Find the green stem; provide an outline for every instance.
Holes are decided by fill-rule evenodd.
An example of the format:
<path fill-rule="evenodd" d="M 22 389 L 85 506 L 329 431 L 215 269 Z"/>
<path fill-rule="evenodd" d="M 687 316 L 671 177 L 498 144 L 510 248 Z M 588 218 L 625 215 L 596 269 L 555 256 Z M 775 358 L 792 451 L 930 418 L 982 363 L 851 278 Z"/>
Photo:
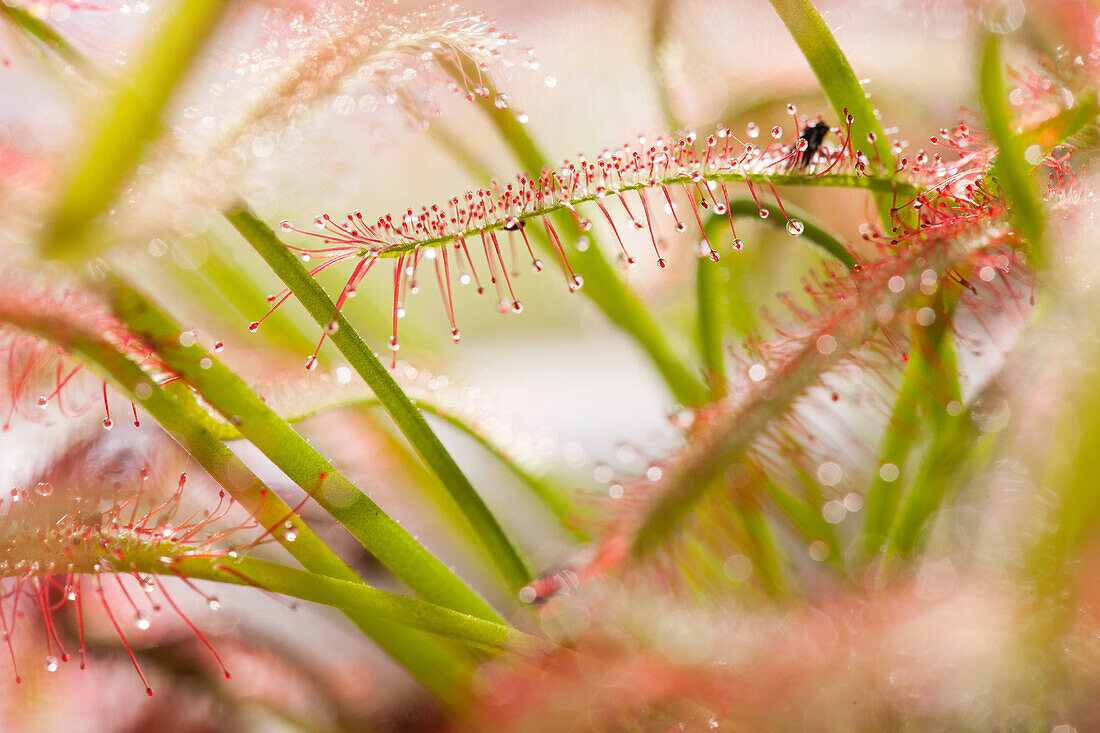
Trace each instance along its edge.
<path fill-rule="evenodd" d="M 920 190 L 911 184 L 874 177 L 843 174 L 816 176 L 797 174 L 781 174 L 699 173 L 703 180 L 717 182 L 766 184 L 770 182 L 778 187 L 829 187 L 852 188 L 882 192 L 897 192 L 902 195 L 915 196 Z M 456 237 L 475 238 L 483 232 L 504 230 L 507 221 L 503 220 L 450 234 L 421 239 L 388 246 L 378 255 L 384 257 L 397 257 L 425 247 L 437 247 L 453 242 Z M 564 236 L 563 242 L 573 241 L 582 234 L 569 214 L 565 204 L 560 203 L 543 206 L 515 216 L 521 223 L 553 215 L 555 225 L 576 237 L 572 240 Z M 759 216 L 759 208 L 777 212 L 768 218 L 777 226 L 786 226 L 786 221 L 777 205 L 765 203 L 758 207 L 754 205 L 751 211 L 744 209 L 744 204 L 739 204 L 738 216 Z M 693 183 L 693 178 L 686 174 L 661 178 L 661 184 L 670 187 Z M 607 192 L 607 196 L 646 189 L 648 184 L 640 183 L 627 185 Z M 570 205 L 575 206 L 597 201 L 596 193 L 570 198 Z M 590 245 L 586 251 L 574 250 L 569 256 L 587 262 L 595 248 Z M 838 244 L 830 253 L 845 261 L 851 260 L 844 247 Z M 835 238 L 820 229 L 821 241 L 812 240 L 822 246 Z M 801 211 L 784 203 L 787 212 L 796 218 L 801 218 Z M 614 276 L 610 263 L 600 254 L 600 258 Z M 584 235 L 591 239 L 593 233 L 589 232 Z M 582 291 L 589 292 L 587 285 Z M 598 295 L 593 291 L 591 297 Z"/>
<path fill-rule="evenodd" d="M 989 133 L 999 150 L 991 177 L 995 177 L 1009 199 L 1008 214 L 1013 224 L 1031 245 L 1032 265 L 1038 270 L 1044 269 L 1043 237 L 1044 227 L 1043 214 L 1035 186 L 1030 174 L 1031 170 L 1024 157 L 1024 150 L 1010 128 L 1000 49 L 1000 36 L 990 33 L 984 43 L 980 70 L 979 93 Z"/>
<path fill-rule="evenodd" d="M 523 561 L 497 521 L 423 417 L 379 360 L 335 307 L 331 300 L 294 254 L 279 241 L 273 232 L 250 212 L 238 207 L 225 215 L 283 281 L 322 328 L 334 322 L 338 328 L 329 337 L 368 385 L 421 458 L 438 477 L 454 498 L 464 515 L 476 532 L 489 556 L 513 590 L 517 590 L 532 579 Z"/>
<path fill-rule="evenodd" d="M 838 119 L 843 127 L 845 110 L 852 115 L 851 138 L 853 151 L 866 150 L 871 151 L 867 156 L 872 166 L 881 170 L 888 176 L 894 176 L 895 162 L 889 143 L 872 105 L 845 56 L 820 15 L 809 0 L 771 0 L 772 5 L 805 57 L 829 100 Z M 888 229 L 891 225 L 892 198 L 880 192 L 875 198 L 882 222 Z M 874 137 L 874 143 L 868 138 L 871 133 Z"/>
<path fill-rule="evenodd" d="M 83 75 L 102 81 L 102 73 L 92 64 L 61 35 L 41 19 L 22 8 L 0 2 L 0 15 L 6 18 L 10 23 L 28 36 L 56 53 Z"/>
<path fill-rule="evenodd" d="M 190 578 L 253 586 L 272 592 L 357 613 L 362 616 L 425 632 L 485 649 L 503 649 L 529 653 L 549 649 L 552 645 L 502 624 L 459 612 L 449 608 L 374 588 L 363 584 L 311 573 L 252 558 L 227 559 L 189 558 L 184 553 L 170 565 Z M 153 568 L 140 568 L 144 571 L 156 572 Z"/>
<path fill-rule="evenodd" d="M 232 423 L 281 470 L 347 529 L 367 550 L 424 599 L 488 620 L 499 621 L 499 616 L 460 579 L 431 554 L 317 451 L 250 390 L 241 378 L 198 345 L 182 346 L 179 326 L 141 294 L 117 280 L 111 294 L 115 311 L 131 330 L 152 346 L 168 368 L 183 378 Z"/>
<path fill-rule="evenodd" d="M 718 269 L 708 258 L 699 257 L 696 270 L 696 299 L 699 348 L 711 400 L 718 399 L 726 394 L 726 381 L 725 362 L 722 341 L 722 325 L 725 321 L 721 300 L 722 292 L 717 282 Z"/>
<path fill-rule="evenodd" d="M 116 189 L 145 152 L 145 144 L 155 136 L 161 127 L 161 116 L 175 89 L 214 30 L 226 10 L 232 6 L 231 0 L 177 0 L 168 13 L 155 37 L 150 39 L 143 55 L 131 67 L 136 71 L 129 82 L 121 85 L 107 113 L 94 133 L 88 146 L 89 152 L 68 185 L 47 224 L 42 253 L 49 258 L 87 259 L 106 244 L 102 238 L 88 236 L 88 230 L 93 221 L 113 199 Z"/>

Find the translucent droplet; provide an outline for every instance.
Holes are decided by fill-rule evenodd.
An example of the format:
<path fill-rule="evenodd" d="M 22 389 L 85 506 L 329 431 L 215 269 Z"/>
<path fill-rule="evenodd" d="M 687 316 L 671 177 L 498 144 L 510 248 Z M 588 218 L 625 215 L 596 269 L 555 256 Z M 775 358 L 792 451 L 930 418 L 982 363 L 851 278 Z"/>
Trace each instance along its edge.
<path fill-rule="evenodd" d="M 579 226 L 581 230 L 587 232 L 591 230 L 593 225 L 591 221 L 587 219 L 580 219 Z"/>
<path fill-rule="evenodd" d="M 727 211 L 726 205 L 721 202 L 716 202 L 714 209 L 716 215 L 724 215 Z"/>
<path fill-rule="evenodd" d="M 305 368 L 309 371 L 314 371 L 317 367 L 317 357 L 314 355 L 310 355 L 305 361 Z"/>
<path fill-rule="evenodd" d="M 771 131 L 771 135 L 773 139 L 779 139 L 782 135 L 782 128 L 779 126 L 774 126 Z"/>
<path fill-rule="evenodd" d="M 709 253 L 710 259 L 714 262 L 718 262 L 720 258 L 718 251 L 711 249 Z"/>
<path fill-rule="evenodd" d="M 796 219 L 792 219 L 787 223 L 786 227 L 788 234 L 792 236 L 799 236 L 805 231 L 805 224 L 800 220 Z"/>
<path fill-rule="evenodd" d="M 667 264 L 666 260 L 662 258 L 658 258 L 657 263 L 658 267 L 661 269 L 665 269 L 667 268 Z"/>
<path fill-rule="evenodd" d="M 391 350 L 395 352 L 399 351 L 400 345 L 398 338 L 395 336 L 391 336 L 389 340 L 389 345 Z"/>
<path fill-rule="evenodd" d="M 766 208 L 759 208 L 759 215 L 761 219 L 766 219 L 769 217 L 770 213 Z"/>
<path fill-rule="evenodd" d="M 53 487 L 51 483 L 47 482 L 38 482 L 35 488 L 35 493 L 43 497 L 47 497 L 53 494 Z"/>
<path fill-rule="evenodd" d="M 56 657 L 51 656 L 47 656 L 45 660 L 45 669 L 49 672 L 55 672 L 59 667 L 59 663 Z"/>
<path fill-rule="evenodd" d="M 451 335 L 454 342 L 457 343 L 461 340 L 461 335 L 459 330 L 457 327 L 451 329 Z"/>
<path fill-rule="evenodd" d="M 219 353 L 223 351 L 224 347 L 223 342 L 218 341 L 214 343 L 213 348 L 214 353 Z"/>
<path fill-rule="evenodd" d="M 334 318 L 326 325 L 325 330 L 327 334 L 333 334 L 337 332 L 339 328 L 339 324 L 338 320 Z"/>
<path fill-rule="evenodd" d="M 557 86 L 558 80 L 555 76 L 550 75 L 545 78 L 545 85 L 549 88 L 553 88 Z"/>
<path fill-rule="evenodd" d="M 759 128 L 755 122 L 749 122 L 747 125 L 746 130 L 748 137 L 753 138 L 757 138 L 759 135 Z"/>
<path fill-rule="evenodd" d="M 106 430 L 111 430 L 113 427 L 113 422 L 110 417 L 105 417 L 102 422 L 103 428 Z"/>
<path fill-rule="evenodd" d="M 739 238 L 735 238 L 733 245 L 734 249 L 738 251 L 742 250 L 744 246 L 744 241 Z"/>
<path fill-rule="evenodd" d="M 788 103 L 786 107 L 788 114 L 795 114 L 797 111 L 796 105 Z"/>
<path fill-rule="evenodd" d="M 539 259 L 535 259 L 532 263 L 532 269 L 536 272 L 541 272 L 544 267 L 544 263 Z"/>
<path fill-rule="evenodd" d="M 260 323 L 258 322 L 251 322 L 248 327 L 249 332 L 255 333 L 259 329 Z"/>
<path fill-rule="evenodd" d="M 44 396 L 38 396 L 37 403 L 38 407 L 42 409 L 46 409 L 48 405 L 48 398 Z"/>
<path fill-rule="evenodd" d="M 511 308 L 513 312 L 517 314 L 522 313 L 523 307 L 520 301 L 516 300 L 512 302 Z"/>
<path fill-rule="evenodd" d="M 676 231 L 681 232 L 685 231 L 686 229 L 686 225 L 682 222 L 676 222 L 675 227 Z"/>
<path fill-rule="evenodd" d="M 149 629 L 151 624 L 147 613 L 143 612 L 137 612 L 135 616 L 135 624 L 138 629 L 143 630 Z"/>
<path fill-rule="evenodd" d="M 494 106 L 499 109 L 503 110 L 508 108 L 509 104 L 508 98 L 505 94 L 501 93 L 495 96 L 494 101 Z"/>
<path fill-rule="evenodd" d="M 294 542 L 298 536 L 298 529 L 291 521 L 287 521 L 284 525 L 283 539 L 288 542 Z"/>
<path fill-rule="evenodd" d="M 210 609 L 215 611 L 220 609 L 221 605 L 219 600 L 215 597 L 209 597 L 206 601 L 207 605 Z"/>
<path fill-rule="evenodd" d="M 579 275 L 574 274 L 571 279 L 571 290 L 574 291 L 578 290 L 582 288 L 584 283 L 583 278 Z"/>
<path fill-rule="evenodd" d="M 281 229 L 285 232 L 288 232 L 292 231 L 293 227 L 290 221 L 284 219 L 280 224 Z"/>

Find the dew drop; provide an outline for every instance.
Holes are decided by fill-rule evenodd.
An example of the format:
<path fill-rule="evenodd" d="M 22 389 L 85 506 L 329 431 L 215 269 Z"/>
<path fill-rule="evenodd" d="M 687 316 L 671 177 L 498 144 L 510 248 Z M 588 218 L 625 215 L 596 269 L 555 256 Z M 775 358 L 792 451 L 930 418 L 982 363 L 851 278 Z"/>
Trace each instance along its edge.
<path fill-rule="evenodd" d="M 103 428 L 106 430 L 111 430 L 113 427 L 113 422 L 110 417 L 105 417 L 102 422 Z"/>
<path fill-rule="evenodd" d="M 512 302 L 511 308 L 513 312 L 517 314 L 522 313 L 523 307 L 520 301 L 516 300 Z"/>
<path fill-rule="evenodd" d="M 223 342 L 217 341 L 213 344 L 213 353 L 221 353 L 224 348 Z"/>
<path fill-rule="evenodd" d="M 714 208 L 715 214 L 720 215 L 724 215 L 727 211 L 726 205 L 721 202 L 717 202 Z"/>
<path fill-rule="evenodd" d="M 718 251 L 711 249 L 709 253 L 710 259 L 714 262 L 718 262 L 720 258 Z"/>
<path fill-rule="evenodd" d="M 38 407 L 42 409 L 46 409 L 48 405 L 48 398 L 44 396 L 38 396 L 37 403 Z"/>
<path fill-rule="evenodd" d="M 545 84 L 548 88 L 552 88 L 556 87 L 558 83 L 558 79 L 553 75 L 549 75 L 544 79 Z"/>
<path fill-rule="evenodd" d="M 310 355 L 305 361 L 305 368 L 309 371 L 314 371 L 317 367 L 317 357 L 314 355 Z"/>
<path fill-rule="evenodd" d="M 583 287 L 584 281 L 580 275 L 574 274 L 571 279 L 571 291 L 575 291 L 580 289 Z"/>
<path fill-rule="evenodd" d="M 772 138 L 778 140 L 782 135 L 782 128 L 779 126 L 773 126 L 771 133 Z"/>
<path fill-rule="evenodd" d="M 52 495 L 54 489 L 51 483 L 47 482 L 38 482 L 35 487 L 35 493 L 43 497 L 47 497 Z"/>
<path fill-rule="evenodd" d="M 805 225 L 800 219 L 792 219 L 787 223 L 786 227 L 788 234 L 792 236 L 799 236 L 805 231 Z"/>
<path fill-rule="evenodd" d="M 666 269 L 667 267 L 667 263 L 665 259 L 663 258 L 658 258 L 657 263 L 658 267 L 661 269 Z"/>
<path fill-rule="evenodd" d="M 461 340 L 461 336 L 460 332 L 458 328 L 451 328 L 451 336 L 454 342 L 457 343 Z"/>
<path fill-rule="evenodd" d="M 503 110 L 509 108 L 509 100 L 507 96 L 501 93 L 500 93 L 495 96 L 494 101 L 494 106 L 499 109 Z"/>
<path fill-rule="evenodd" d="M 759 215 L 761 219 L 767 219 L 771 213 L 767 209 L 763 208 L 759 208 Z"/>
<path fill-rule="evenodd" d="M 536 272 L 541 272 L 544 267 L 544 263 L 539 259 L 535 259 L 532 263 L 532 269 Z"/>
<path fill-rule="evenodd" d="M 682 232 L 686 230 L 686 225 L 682 222 L 677 222 L 675 226 L 675 230 L 678 232 Z"/>
<path fill-rule="evenodd" d="M 739 238 L 735 238 L 733 245 L 734 249 L 738 251 L 742 250 L 744 246 L 744 241 Z"/>
<path fill-rule="evenodd" d="M 755 122 L 749 122 L 746 127 L 746 131 L 749 138 L 757 138 L 759 135 L 759 128 Z"/>
<path fill-rule="evenodd" d="M 580 229 L 585 232 L 591 231 L 593 225 L 590 219 L 580 219 L 579 224 Z"/>
<path fill-rule="evenodd" d="M 138 629 L 143 630 L 149 629 L 151 624 L 147 613 L 138 611 L 135 616 L 135 624 Z"/>
<path fill-rule="evenodd" d="M 290 221 L 284 220 L 280 223 L 280 227 L 284 232 L 288 232 L 292 231 L 293 227 Z"/>
<path fill-rule="evenodd" d="M 287 521 L 284 525 L 283 539 L 288 542 L 294 542 L 298 536 L 298 530 L 292 522 Z"/>
<path fill-rule="evenodd" d="M 248 329 L 249 332 L 254 333 L 259 329 L 260 323 L 254 321 L 249 324 Z"/>
<path fill-rule="evenodd" d="M 206 601 L 207 605 L 210 609 L 215 611 L 220 609 L 221 605 L 219 600 L 215 597 L 209 597 Z"/>
<path fill-rule="evenodd" d="M 389 340 L 389 345 L 391 350 L 395 352 L 399 351 L 400 345 L 398 338 L 395 336 L 391 336 Z"/>
<path fill-rule="evenodd" d="M 788 114 L 795 115 L 797 111 L 796 105 L 789 103 L 786 107 Z"/>
<path fill-rule="evenodd" d="M 51 656 L 47 656 L 45 660 L 45 669 L 49 672 L 56 672 L 59 667 L 59 663 L 56 657 Z"/>
<path fill-rule="evenodd" d="M 337 332 L 339 328 L 339 324 L 338 320 L 334 318 L 326 325 L 325 330 L 327 334 L 333 334 Z"/>

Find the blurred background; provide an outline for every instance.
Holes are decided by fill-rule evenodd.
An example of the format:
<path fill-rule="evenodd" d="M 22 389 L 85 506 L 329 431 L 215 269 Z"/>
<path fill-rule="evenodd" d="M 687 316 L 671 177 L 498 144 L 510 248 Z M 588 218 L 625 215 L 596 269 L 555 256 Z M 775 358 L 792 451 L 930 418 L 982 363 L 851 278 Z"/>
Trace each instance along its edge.
<path fill-rule="evenodd" d="M 1084 300 L 1094 269 L 1076 244 L 1092 241 L 1091 194 L 1074 200 L 1076 216 L 1043 325 L 1016 343 L 1031 318 L 1026 279 L 986 298 L 988 323 L 957 328 L 965 403 L 1000 378 L 996 399 L 977 406 L 985 436 L 1003 436 L 927 556 L 899 587 L 864 605 L 862 579 L 827 576 L 797 586 L 812 609 L 796 618 L 753 595 L 706 605 L 647 596 L 645 587 L 603 578 L 583 601 L 517 617 L 520 624 L 585 646 L 607 664 L 558 674 L 563 686 L 501 663 L 482 668 L 470 709 L 449 720 L 423 691 L 334 610 L 278 600 L 251 589 L 216 587 L 219 604 L 181 589 L 175 596 L 233 670 L 233 680 L 219 681 L 189 631 L 173 618 L 126 630 L 158 693 L 147 700 L 114 633 L 102 618 L 89 618 L 90 669 L 46 670 L 28 602 L 15 641 L 24 663 L 22 684 L 0 681 L 0 729 L 16 731 L 524 729 L 528 730 L 675 730 L 676 716 L 616 717 L 595 699 L 605 682 L 643 709 L 658 698 L 680 711 L 678 689 L 712 686 L 714 699 L 743 695 L 744 718 L 713 721 L 723 729 L 860 730 L 884 724 L 906 730 L 1090 730 L 1096 715 L 1097 626 L 1086 623 L 1056 643 L 1072 662 L 1052 661 L 1041 642 L 1031 646 L 1027 590 L 1008 570 L 1035 536 L 1046 463 L 1025 451 L 1051 435 L 1082 435 L 1091 416 L 1065 418 L 1061 400 L 1090 379 L 1094 309 Z M 316 372 L 302 367 L 322 333 L 293 298 L 250 334 L 282 285 L 216 212 L 239 195 L 271 226 L 285 219 L 306 230 L 320 213 L 399 216 L 491 184 L 453 154 L 453 140 L 490 176 L 506 182 L 522 170 L 482 113 L 435 68 L 407 54 L 349 74 L 326 93 L 278 112 L 279 127 L 253 127 L 254 94 L 310 41 L 311 23 L 338 28 L 344 4 L 237 2 L 171 103 L 164 133 L 102 222 L 106 261 L 130 274 L 209 346 L 282 414 L 305 414 L 363 395 L 366 389 L 331 344 L 322 345 Z M 523 314 L 499 313 L 493 296 L 457 286 L 454 305 L 462 339 L 456 345 L 433 276 L 405 304 L 397 376 L 410 393 L 465 418 L 519 465 L 599 516 L 622 484 L 681 448 L 689 419 L 642 351 L 551 266 L 538 274 L 525 267 L 514 281 Z M 750 126 L 794 128 L 785 107 L 838 124 L 805 59 L 770 6 L 753 1 L 464 2 L 509 40 L 488 68 L 510 107 L 553 162 L 670 132 L 670 116 L 704 137 L 722 124 L 739 136 Z M 89 120 L 117 81 L 126 78 L 167 9 L 163 0 L 133 3 L 46 1 L 11 5 L 45 21 L 85 57 L 87 66 L 33 42 L 5 16 L 0 31 L 0 234 L 5 266 L 67 279 L 67 271 L 36 254 L 44 218 L 87 145 Z M 1096 44 L 1095 7 L 1087 2 L 822 0 L 816 3 L 902 155 L 914 156 L 939 131 L 976 111 L 978 38 L 989 28 L 1013 35 L 1021 68 Z M 12 415 L 0 441 L 0 490 L 42 484 L 79 487 L 153 466 L 167 490 L 185 470 L 194 502 L 211 501 L 218 487 L 150 421 L 134 428 L 125 398 L 109 396 L 114 428 L 104 432 L 101 381 L 82 372 L 66 389 L 67 406 L 36 407 L 38 391 L 19 379 L 23 345 L 8 332 L 4 389 Z M 301 431 L 417 538 L 500 608 L 514 603 L 470 538 L 451 521 L 443 493 L 381 411 L 335 407 L 300 424 Z M 734 351 L 750 332 L 775 335 L 759 309 L 783 310 L 776 293 L 801 291 L 804 274 L 825 264 L 821 251 L 766 222 L 741 220 L 742 252 L 724 247 L 716 270 L 728 311 L 724 341 Z M 431 422 L 535 568 L 547 574 L 575 563 L 585 550 L 497 459 L 463 432 L 434 417 Z M 843 488 L 858 496 L 875 473 L 878 439 L 889 419 L 892 397 L 841 371 L 832 383 L 852 405 L 839 421 L 809 400 L 801 417 L 845 469 Z M 695 283 L 698 237 L 663 226 L 670 267 L 659 271 L 645 255 L 622 278 L 662 324 L 676 353 L 697 364 Z M 875 209 L 865 192 L 807 187 L 784 192 L 784 201 L 810 213 L 862 258 L 878 254 L 861 236 Z M 376 352 L 384 352 L 391 328 L 392 276 L 386 268 L 369 274 L 344 312 Z M 317 506 L 302 513 L 372 581 L 397 587 Z M 231 447 L 293 506 L 303 495 L 255 449 L 240 440 Z M 352 266 L 339 264 L 317 278 L 335 294 Z M 372 13 L 412 14 L 418 3 L 365 3 Z M 647 253 L 648 233 L 621 229 L 629 249 Z M 617 632 L 653 642 L 620 655 Z M 731 679 L 701 673 L 728 664 L 738 669 Z M 1073 473 L 1079 451 L 1060 443 Z M 1085 578 L 1078 612 L 1096 590 Z M 660 694 L 638 679 L 664 679 Z M 615 242 L 599 221 L 602 247 Z M 845 503 L 856 522 L 862 501 Z M 737 584 L 740 560 L 725 571 Z M 1057 666 L 1064 685 L 1045 678 Z"/>

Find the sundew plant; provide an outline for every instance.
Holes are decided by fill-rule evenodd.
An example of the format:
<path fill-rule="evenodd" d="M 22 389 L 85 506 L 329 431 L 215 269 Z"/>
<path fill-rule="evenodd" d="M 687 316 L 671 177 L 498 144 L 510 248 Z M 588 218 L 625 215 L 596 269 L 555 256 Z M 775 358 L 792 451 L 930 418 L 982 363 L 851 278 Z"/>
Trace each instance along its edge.
<path fill-rule="evenodd" d="M 0 27 L 0 725 L 4 731 L 629 731 L 1098 730 L 1100 721 L 1100 314 L 1093 164 L 1100 147 L 1100 5 L 1087 0 L 832 0 L 458 3 L 375 0 L 2 0 Z"/>

